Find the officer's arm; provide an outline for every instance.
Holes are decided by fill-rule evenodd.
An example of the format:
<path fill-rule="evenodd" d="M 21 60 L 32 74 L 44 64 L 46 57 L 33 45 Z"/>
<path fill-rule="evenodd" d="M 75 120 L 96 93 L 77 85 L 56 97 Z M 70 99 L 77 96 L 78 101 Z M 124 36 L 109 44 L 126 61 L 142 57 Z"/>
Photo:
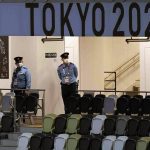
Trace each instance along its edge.
<path fill-rule="evenodd" d="M 25 74 L 26 78 L 26 88 L 29 89 L 31 88 L 31 74 L 28 69 Z"/>
<path fill-rule="evenodd" d="M 74 64 L 74 72 L 76 79 L 78 76 L 78 71 L 76 66 Z"/>
<path fill-rule="evenodd" d="M 12 77 L 11 86 L 10 84 L 12 90 L 13 86 L 13 75 Z"/>
<path fill-rule="evenodd" d="M 60 79 L 61 80 L 62 80 L 61 77 L 61 75 L 59 67 L 58 66 L 57 72 Z"/>

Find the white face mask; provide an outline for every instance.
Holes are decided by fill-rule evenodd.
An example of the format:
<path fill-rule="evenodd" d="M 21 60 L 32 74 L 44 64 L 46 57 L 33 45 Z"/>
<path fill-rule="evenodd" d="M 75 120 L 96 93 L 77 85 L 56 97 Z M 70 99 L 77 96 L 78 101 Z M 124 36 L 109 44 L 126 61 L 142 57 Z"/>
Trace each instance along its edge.
<path fill-rule="evenodd" d="M 23 66 L 23 63 L 19 63 L 18 66 L 21 67 Z"/>
<path fill-rule="evenodd" d="M 63 62 L 67 64 L 68 63 L 68 59 L 64 59 Z"/>

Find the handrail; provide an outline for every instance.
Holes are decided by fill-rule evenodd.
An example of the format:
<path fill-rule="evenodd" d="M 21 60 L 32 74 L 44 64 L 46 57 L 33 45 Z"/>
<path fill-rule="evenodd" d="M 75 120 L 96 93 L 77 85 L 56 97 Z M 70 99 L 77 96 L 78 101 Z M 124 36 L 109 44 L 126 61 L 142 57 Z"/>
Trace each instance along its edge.
<path fill-rule="evenodd" d="M 131 58 L 119 67 L 114 71 L 112 72 L 117 72 L 119 70 L 124 66 L 133 60 L 138 56 L 139 56 L 139 53 L 136 54 L 136 55 Z M 110 77 L 111 75 L 111 74 L 105 78 L 106 79 Z M 139 59 L 138 58 L 138 60 L 139 60 Z"/>
<path fill-rule="evenodd" d="M 137 93 L 137 91 L 125 91 L 117 90 L 119 91 L 115 90 L 117 91 L 111 90 L 113 91 L 109 90 L 111 91 L 103 90 L 78 90 L 78 92 L 83 92 L 96 93 L 94 92 L 99 93 L 100 93 L 100 94 L 105 92 L 108 93 L 116 93 L 114 92 L 119 93 L 124 93 L 122 94 L 129 93 Z M 147 95 L 149 93 L 150 95 L 150 91 L 138 91 L 138 93 L 141 93 L 142 95 L 142 93 Z"/>
<path fill-rule="evenodd" d="M 135 58 L 140 55 L 139 54 L 138 52 L 136 55 L 131 58 L 119 67 L 115 70 L 116 73 L 119 69 L 120 71 L 120 67 L 121 68 L 127 64 L 131 61 L 135 59 L 133 58 Z"/>
<path fill-rule="evenodd" d="M 110 74 L 106 77 L 105 78 L 106 81 L 110 76 L 112 76 L 113 72 L 116 72 L 116 78 L 118 78 L 120 76 L 133 66 L 137 64 L 139 61 L 139 56 L 138 58 L 139 54 L 138 52 L 136 55 L 131 58 L 122 65 L 116 69 L 116 70 L 111 73 L 110 71 Z M 109 85 L 110 85 L 111 82 L 107 82 L 105 85 L 105 87 Z M 114 77 L 110 77 L 112 78 L 109 80 L 114 80 Z M 124 67 L 124 68 L 122 71 L 121 68 L 122 68 Z M 120 72 L 117 71 L 121 70 L 120 71 Z M 127 65 L 128 63 L 128 67 Z"/>
<path fill-rule="evenodd" d="M 111 83 L 112 82 L 113 83 L 114 81 L 115 85 L 114 88 L 108 88 L 104 87 L 105 90 L 112 90 L 116 91 L 116 84 L 117 86 L 116 81 L 116 72 L 105 71 L 104 73 L 109 73 L 114 74 L 114 78 L 110 80 L 106 79 L 105 78 L 105 82 Z"/>
<path fill-rule="evenodd" d="M 15 89 L 5 88 L 0 88 L 0 90 L 10 90 L 23 91 L 47 91 L 44 89 L 17 89 L 13 88 Z"/>
<path fill-rule="evenodd" d="M 127 67 L 127 68 L 117 75 L 117 77 L 118 77 L 129 69 L 137 63 L 139 62 L 139 59 L 137 59 L 137 60 Z"/>

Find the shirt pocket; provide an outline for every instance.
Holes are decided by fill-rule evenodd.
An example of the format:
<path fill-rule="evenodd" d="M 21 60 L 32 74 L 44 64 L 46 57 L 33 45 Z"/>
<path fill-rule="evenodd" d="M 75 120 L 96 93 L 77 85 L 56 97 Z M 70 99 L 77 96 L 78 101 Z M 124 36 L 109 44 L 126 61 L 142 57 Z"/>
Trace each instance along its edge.
<path fill-rule="evenodd" d="M 66 75 L 66 70 L 64 69 L 63 68 L 60 72 L 62 77 L 65 77 Z"/>
<path fill-rule="evenodd" d="M 25 74 L 19 74 L 18 76 L 18 80 L 21 81 L 25 80 Z"/>
<path fill-rule="evenodd" d="M 70 68 L 69 72 L 70 76 L 73 76 L 74 72 L 73 68 Z"/>

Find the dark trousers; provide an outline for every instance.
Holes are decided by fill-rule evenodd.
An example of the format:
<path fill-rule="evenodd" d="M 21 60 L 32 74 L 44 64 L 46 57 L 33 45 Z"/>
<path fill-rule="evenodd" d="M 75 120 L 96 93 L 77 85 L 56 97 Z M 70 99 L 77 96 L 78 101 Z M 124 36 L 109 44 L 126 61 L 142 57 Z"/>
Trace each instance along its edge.
<path fill-rule="evenodd" d="M 75 95 L 77 92 L 76 87 L 76 83 L 76 82 L 69 85 L 65 84 L 61 84 L 62 97 L 63 99 L 65 111 L 66 114 L 69 113 L 67 107 L 68 109 L 69 104 L 68 99 L 67 101 L 68 97 L 72 96 L 70 95 Z"/>
<path fill-rule="evenodd" d="M 15 95 L 21 95 L 25 94 L 25 91 L 18 90 L 14 90 Z"/>
<path fill-rule="evenodd" d="M 25 113 L 25 111 L 26 111 L 24 107 L 26 103 L 25 100 L 26 100 L 25 96 L 26 98 L 26 94 L 25 90 L 14 90 L 14 91 L 16 98 L 16 109 L 18 113 Z M 23 114 L 23 123 L 25 123 L 25 117 Z M 26 89 L 24 88 L 23 88 L 21 89 Z M 21 97 L 18 97 L 19 96 Z"/>

